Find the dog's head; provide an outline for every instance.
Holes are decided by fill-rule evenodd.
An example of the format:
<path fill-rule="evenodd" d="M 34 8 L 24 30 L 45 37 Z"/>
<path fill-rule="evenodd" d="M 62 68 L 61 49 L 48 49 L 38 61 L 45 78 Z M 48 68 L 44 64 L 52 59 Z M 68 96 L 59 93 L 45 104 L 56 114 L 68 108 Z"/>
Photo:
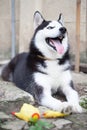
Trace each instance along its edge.
<path fill-rule="evenodd" d="M 67 30 L 64 26 L 62 14 L 60 14 L 58 20 L 56 21 L 46 21 L 40 13 L 41 12 L 36 11 L 34 15 L 34 26 L 35 30 L 34 39 L 35 46 L 43 53 L 43 55 L 49 58 L 61 58 L 66 52 L 68 48 L 68 41 L 67 34 Z"/>

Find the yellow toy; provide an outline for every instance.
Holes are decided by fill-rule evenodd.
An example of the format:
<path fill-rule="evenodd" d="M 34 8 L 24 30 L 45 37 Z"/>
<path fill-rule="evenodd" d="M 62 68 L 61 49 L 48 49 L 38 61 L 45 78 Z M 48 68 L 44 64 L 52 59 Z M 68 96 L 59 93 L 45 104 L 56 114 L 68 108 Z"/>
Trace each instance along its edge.
<path fill-rule="evenodd" d="M 40 114 L 38 109 L 31 105 L 26 103 L 25 102 L 21 108 L 20 112 L 12 112 L 12 114 L 23 120 L 27 121 L 28 122 L 31 118 L 35 121 L 36 121 L 40 118 Z"/>
<path fill-rule="evenodd" d="M 56 111 L 49 110 L 47 111 L 44 113 L 43 112 L 43 117 L 47 118 L 51 118 L 64 117 L 70 114 L 64 113 L 63 113 Z"/>
<path fill-rule="evenodd" d="M 25 102 L 21 108 L 20 112 L 12 112 L 12 114 L 23 120 L 28 121 L 26 122 L 31 121 L 32 118 L 33 122 L 36 122 L 40 117 L 40 113 L 38 109 L 39 108 L 36 108 L 33 106 L 29 104 L 26 103 Z M 63 117 L 68 115 L 70 114 L 65 113 L 61 113 L 57 111 L 56 111 L 49 110 L 45 112 L 41 115 L 45 118 L 52 118 Z"/>

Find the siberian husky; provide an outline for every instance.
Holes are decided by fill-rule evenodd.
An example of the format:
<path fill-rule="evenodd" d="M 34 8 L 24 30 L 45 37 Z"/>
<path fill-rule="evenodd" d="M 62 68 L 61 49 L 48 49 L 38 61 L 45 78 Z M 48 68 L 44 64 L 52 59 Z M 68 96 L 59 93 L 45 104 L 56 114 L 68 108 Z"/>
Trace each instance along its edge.
<path fill-rule="evenodd" d="M 19 54 L 13 58 L 3 70 L 2 73 L 2 78 L 5 80 L 14 82 L 18 87 L 32 94 L 36 101 L 40 104 L 49 108 L 56 110 L 60 112 L 65 112 L 69 110 L 73 112 L 79 113 L 83 111 L 79 104 L 79 99 L 78 94 L 75 90 L 74 88 L 70 70 L 69 55 L 69 46 L 68 41 L 67 30 L 64 25 L 63 20 L 62 14 L 60 14 L 58 20 L 48 21 L 44 19 L 40 12 L 36 11 L 34 15 L 34 27 L 35 31 L 30 44 L 30 49 L 29 53 L 23 53 Z M 64 95 L 65 95 L 66 99 L 67 100 L 63 102 L 51 96 L 59 90 L 61 90 Z"/>

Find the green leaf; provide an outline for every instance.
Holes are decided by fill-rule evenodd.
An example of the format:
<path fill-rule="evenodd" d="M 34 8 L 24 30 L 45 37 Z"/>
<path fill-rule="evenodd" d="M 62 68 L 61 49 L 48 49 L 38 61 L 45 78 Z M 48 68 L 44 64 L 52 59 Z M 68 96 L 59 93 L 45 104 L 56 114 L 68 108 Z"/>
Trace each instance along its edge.
<path fill-rule="evenodd" d="M 36 122 L 32 122 L 32 118 L 29 123 L 29 125 L 31 125 L 29 128 L 29 130 L 42 130 L 49 129 L 49 130 L 54 127 L 54 125 L 50 123 L 46 122 L 48 121 L 39 120 Z"/>
<path fill-rule="evenodd" d="M 31 130 L 36 130 L 36 127 L 34 126 L 32 126 L 28 129 Z"/>
<path fill-rule="evenodd" d="M 32 126 L 28 129 L 31 130 L 42 130 L 42 127 L 35 124 L 35 126 Z"/>
<path fill-rule="evenodd" d="M 87 109 L 87 98 L 83 98 L 81 102 L 80 100 L 80 104 L 83 108 Z"/>
<path fill-rule="evenodd" d="M 39 120 L 38 119 L 37 125 L 41 126 L 43 128 L 50 129 L 54 127 L 54 125 L 45 121 Z"/>
<path fill-rule="evenodd" d="M 46 125 L 45 123 L 45 128 L 50 129 L 54 127 L 54 125 L 49 123 L 47 123 Z"/>

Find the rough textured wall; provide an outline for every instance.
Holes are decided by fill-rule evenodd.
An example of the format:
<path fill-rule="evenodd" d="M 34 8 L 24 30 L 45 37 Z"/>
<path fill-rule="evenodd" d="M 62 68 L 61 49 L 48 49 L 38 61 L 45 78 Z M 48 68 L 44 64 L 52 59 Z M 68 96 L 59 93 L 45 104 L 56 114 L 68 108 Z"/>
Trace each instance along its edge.
<path fill-rule="evenodd" d="M 11 9 L 11 0 L 0 0 L 0 60 L 2 59 L 6 59 L 11 58 L 11 46 L 12 36 L 11 38 L 12 34 L 12 30 L 11 26 L 12 28 L 11 21 L 11 14 L 12 16 L 11 12 L 12 14 Z M 19 6 L 20 1 L 19 0 L 15 0 L 15 19 L 14 23 L 15 22 L 16 38 L 16 44 L 17 42 L 16 46 L 18 46 L 15 48 L 18 48 L 19 38 L 19 20 L 20 22 L 19 16 L 20 12 L 19 14 L 20 8 L 20 4 Z"/>
<path fill-rule="evenodd" d="M 26 51 L 28 50 L 29 46 L 29 42 L 32 36 L 33 32 L 33 15 L 35 11 L 36 10 L 37 10 L 41 11 L 44 17 L 45 18 L 49 20 L 50 19 L 58 19 L 58 17 L 59 13 L 63 13 L 65 24 L 68 30 L 69 40 L 71 47 L 71 51 L 74 55 L 75 54 L 76 44 L 76 0 L 31 0 L 15 0 L 15 11 L 16 17 L 15 21 L 16 27 L 16 45 L 17 51 L 19 48 L 19 52 Z M 11 49 L 11 0 L 1 0 L 0 3 L 0 56 L 1 58 L 1 53 L 4 54 L 3 51 L 7 52 L 9 53 Z M 86 29 L 86 0 L 81 0 L 81 28 L 81 32 L 80 36 L 81 44 L 81 57 L 84 57 L 86 61 L 87 57 L 86 53 L 87 54 Z"/>
<path fill-rule="evenodd" d="M 9 49 L 11 44 L 11 10 L 10 12 L 11 5 L 10 0 L 0 0 L 0 59 L 3 58 L 3 53 L 6 57 L 6 53 L 9 53 Z"/>

